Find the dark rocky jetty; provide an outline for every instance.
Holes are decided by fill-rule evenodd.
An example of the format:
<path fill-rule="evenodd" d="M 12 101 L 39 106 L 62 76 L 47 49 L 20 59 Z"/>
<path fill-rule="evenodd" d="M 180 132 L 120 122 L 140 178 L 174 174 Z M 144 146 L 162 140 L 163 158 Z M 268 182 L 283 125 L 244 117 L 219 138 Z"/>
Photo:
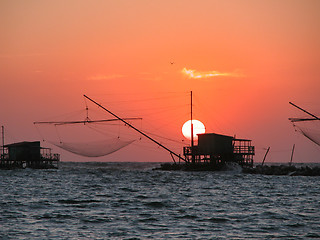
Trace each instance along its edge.
<path fill-rule="evenodd" d="M 255 167 L 242 167 L 242 173 L 250 174 L 271 175 L 278 175 L 299 176 L 320 176 L 320 167 L 316 166 L 316 167 L 303 166 L 299 167 L 287 165 L 259 165 Z M 217 164 L 199 164 L 185 163 L 181 164 L 171 163 L 164 163 L 158 168 L 152 170 L 176 171 L 226 171 L 231 170 L 235 167 L 231 165 L 223 163 Z M 239 169 L 241 167 L 238 165 Z"/>
<path fill-rule="evenodd" d="M 220 163 L 212 163 L 208 162 L 210 163 L 179 163 L 181 164 L 173 163 L 165 163 L 161 164 L 159 168 L 152 169 L 154 170 L 173 171 L 224 171 L 233 170 L 235 165 L 237 165 L 239 169 L 240 167 L 238 164 L 234 163 L 218 162 Z"/>
<path fill-rule="evenodd" d="M 301 176 L 320 176 L 320 167 L 315 167 L 303 166 L 299 167 L 286 165 L 282 165 L 276 166 L 278 165 L 273 165 L 269 166 L 267 165 L 261 166 L 263 165 L 259 165 L 253 168 L 243 168 L 243 173 L 253 174 L 272 175 L 280 175 Z"/>

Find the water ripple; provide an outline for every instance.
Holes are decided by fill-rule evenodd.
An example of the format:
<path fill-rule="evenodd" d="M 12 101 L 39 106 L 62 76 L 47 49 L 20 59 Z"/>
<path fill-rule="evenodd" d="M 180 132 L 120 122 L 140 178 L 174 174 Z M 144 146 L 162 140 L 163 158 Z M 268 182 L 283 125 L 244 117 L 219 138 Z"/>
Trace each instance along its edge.
<path fill-rule="evenodd" d="M 313 239 L 320 238 L 320 188 L 320 177 L 264 176 L 222 172 L 170 172 L 152 171 L 153 164 L 125 163 L 63 163 L 59 170 L 12 170 L 0 172 L 0 239 L 179 239 Z"/>

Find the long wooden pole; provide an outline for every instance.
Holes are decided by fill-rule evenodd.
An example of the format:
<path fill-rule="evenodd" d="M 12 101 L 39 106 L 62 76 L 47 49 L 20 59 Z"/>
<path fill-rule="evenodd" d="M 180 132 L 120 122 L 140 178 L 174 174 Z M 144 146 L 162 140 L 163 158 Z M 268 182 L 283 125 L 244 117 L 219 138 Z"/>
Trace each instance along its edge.
<path fill-rule="evenodd" d="M 4 126 L 0 127 L 2 128 L 2 149 L 3 159 L 5 154 L 4 144 L 5 146 L 4 133 Z"/>
<path fill-rule="evenodd" d="M 292 164 L 293 157 L 295 148 L 295 144 L 294 143 L 292 150 L 291 157 L 289 165 L 291 166 Z"/>
<path fill-rule="evenodd" d="M 270 148 L 269 146 L 264 156 L 261 166 L 263 166 L 267 155 L 270 149 Z"/>
<path fill-rule="evenodd" d="M 119 117 L 115 114 L 110 111 L 104 107 L 103 106 L 92 99 L 85 95 L 82 95 L 90 101 L 92 102 L 104 110 L 118 119 L 123 122 L 127 125 L 147 138 L 158 145 L 166 150 L 171 154 L 175 156 L 184 161 L 187 161 L 179 155 L 175 153 L 157 141 L 152 138 L 135 127 L 126 121 Z"/>
<path fill-rule="evenodd" d="M 319 118 L 316 116 L 305 110 L 291 102 L 288 103 L 295 107 L 304 112 L 318 120 L 320 120 L 320 118 Z"/>
<path fill-rule="evenodd" d="M 75 121 L 54 121 L 34 122 L 34 124 L 51 124 L 60 125 L 73 124 L 77 124 L 81 123 L 85 124 L 88 123 L 105 122 L 115 121 L 119 121 L 119 119 L 104 119 L 102 120 L 93 120 Z M 124 118 L 124 120 L 142 120 L 142 118 L 137 118 L 131 117 L 133 118 Z M 90 118 L 85 118 L 88 119 Z"/>

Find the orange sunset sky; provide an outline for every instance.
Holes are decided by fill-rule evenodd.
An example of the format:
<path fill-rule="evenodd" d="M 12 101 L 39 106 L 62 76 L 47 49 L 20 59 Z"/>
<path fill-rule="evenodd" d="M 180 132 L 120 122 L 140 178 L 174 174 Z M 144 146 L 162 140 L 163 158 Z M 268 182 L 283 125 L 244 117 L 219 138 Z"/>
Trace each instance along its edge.
<path fill-rule="evenodd" d="M 291 101 L 320 116 L 320 0 L 270 0 L 266 1 L 244 0 L 163 0 L 159 1 L 139 0 L 71 0 L 67 1 L 57 0 L 1 0 L 0 5 L 0 84 L 1 88 L 0 101 L 1 116 L 0 125 L 4 125 L 6 130 L 6 142 L 41 140 L 32 122 L 83 108 L 83 93 L 95 99 L 116 113 L 126 114 L 122 110 L 131 108 L 133 103 L 127 101 L 125 107 L 110 103 L 116 100 L 127 99 L 131 96 L 148 99 L 170 93 L 185 94 L 185 104 L 190 106 L 188 95 L 192 89 L 195 99 L 195 117 L 204 123 L 208 131 L 252 139 L 256 149 L 255 161 L 260 163 L 267 147 L 271 147 L 267 161 L 289 162 L 292 145 L 296 144 L 295 162 L 320 162 L 320 148 L 295 132 L 287 118 L 304 115 L 287 103 Z M 105 157 L 94 159 L 80 158 L 48 144 L 55 152 L 59 152 L 63 161 L 171 161 L 169 154 L 156 148 L 147 150 L 137 144 Z M 181 109 L 177 108 L 172 112 L 163 114 L 151 120 L 154 125 L 160 126 L 163 120 L 173 120 L 173 125 L 158 132 L 182 140 L 181 127 L 188 118 Z M 139 103 L 141 109 L 157 108 L 147 100 Z M 161 104 L 176 106 L 175 98 L 164 98 Z"/>

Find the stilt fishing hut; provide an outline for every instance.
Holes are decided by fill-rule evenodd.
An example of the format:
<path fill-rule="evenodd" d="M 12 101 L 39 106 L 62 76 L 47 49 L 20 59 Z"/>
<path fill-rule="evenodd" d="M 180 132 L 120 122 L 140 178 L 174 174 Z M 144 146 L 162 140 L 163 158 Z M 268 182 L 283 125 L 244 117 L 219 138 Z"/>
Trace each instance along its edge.
<path fill-rule="evenodd" d="M 51 153 L 51 148 L 44 148 L 40 146 L 40 141 L 36 141 L 34 142 L 21 142 L 5 145 L 2 146 L 2 152 L 0 160 L 0 169 L 24 168 L 36 168 L 41 169 L 58 168 L 58 164 L 60 160 L 60 155 Z"/>
<path fill-rule="evenodd" d="M 184 147 L 184 155 L 188 163 L 197 164 L 202 164 L 219 165 L 224 164 L 228 162 L 235 162 L 242 166 L 247 167 L 251 167 L 253 164 L 253 157 L 255 153 L 254 148 L 251 144 L 251 140 L 243 139 L 238 139 L 230 136 L 213 133 L 205 133 L 203 134 L 198 134 L 198 145 Z"/>
<path fill-rule="evenodd" d="M 198 145 L 194 144 L 193 130 L 194 132 L 192 121 L 193 117 L 192 100 L 192 90 L 191 93 L 191 142 L 190 146 L 184 147 L 184 155 L 187 163 L 191 164 L 197 168 L 204 169 L 204 170 L 211 169 L 215 170 L 225 166 L 229 162 L 234 162 L 238 164 L 243 167 L 253 167 L 253 156 L 255 155 L 254 146 L 251 145 L 252 140 L 243 139 L 239 139 L 230 136 L 213 133 L 209 133 L 197 134 L 198 138 Z"/>

